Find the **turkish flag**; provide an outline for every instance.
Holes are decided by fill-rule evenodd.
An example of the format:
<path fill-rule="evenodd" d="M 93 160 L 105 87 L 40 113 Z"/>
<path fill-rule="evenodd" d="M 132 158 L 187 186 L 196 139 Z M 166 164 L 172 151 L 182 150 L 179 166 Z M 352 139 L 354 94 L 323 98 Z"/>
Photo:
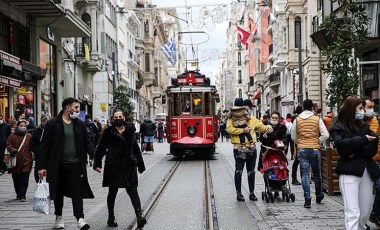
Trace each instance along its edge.
<path fill-rule="evenodd" d="M 249 39 L 250 33 L 246 31 L 238 26 L 237 25 L 238 40 L 242 43 L 247 46 L 248 45 L 247 41 L 248 37 Z"/>

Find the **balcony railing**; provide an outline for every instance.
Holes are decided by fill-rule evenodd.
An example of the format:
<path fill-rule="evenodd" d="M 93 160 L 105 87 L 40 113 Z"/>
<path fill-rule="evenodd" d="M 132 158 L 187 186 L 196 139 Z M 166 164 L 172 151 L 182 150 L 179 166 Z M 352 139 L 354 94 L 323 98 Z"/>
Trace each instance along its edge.
<path fill-rule="evenodd" d="M 269 79 L 270 83 L 279 83 L 280 81 L 280 72 L 277 72 L 269 75 Z"/>
<path fill-rule="evenodd" d="M 85 52 L 84 48 L 83 43 L 75 43 L 75 57 L 85 57 Z"/>
<path fill-rule="evenodd" d="M 140 59 L 134 54 L 133 54 L 131 50 L 128 50 L 128 56 L 129 60 L 133 61 L 134 62 L 139 66 L 140 66 Z"/>

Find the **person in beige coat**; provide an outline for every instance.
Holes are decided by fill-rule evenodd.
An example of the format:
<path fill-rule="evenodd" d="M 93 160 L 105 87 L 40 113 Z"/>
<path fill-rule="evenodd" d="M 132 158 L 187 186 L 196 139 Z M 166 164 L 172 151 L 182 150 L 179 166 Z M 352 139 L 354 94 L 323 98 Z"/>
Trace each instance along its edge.
<path fill-rule="evenodd" d="M 31 136 L 27 131 L 26 124 L 26 120 L 19 120 L 15 129 L 15 132 L 10 135 L 7 140 L 7 149 L 13 158 L 16 154 L 16 166 L 8 171 L 8 172 L 12 174 L 12 177 L 16 194 L 16 199 L 22 202 L 26 202 L 26 194 L 28 187 L 29 177 L 32 169 L 33 163 L 33 159 L 31 151 L 29 147 Z"/>

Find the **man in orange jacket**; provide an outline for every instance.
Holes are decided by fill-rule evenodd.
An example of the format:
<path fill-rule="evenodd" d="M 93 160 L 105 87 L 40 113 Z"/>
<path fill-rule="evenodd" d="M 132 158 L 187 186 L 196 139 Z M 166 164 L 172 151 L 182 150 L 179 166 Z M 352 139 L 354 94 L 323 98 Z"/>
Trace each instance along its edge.
<path fill-rule="evenodd" d="M 377 119 L 374 112 L 374 102 L 373 100 L 369 98 L 365 98 L 363 101 L 363 106 L 365 111 L 365 115 L 364 120 L 370 127 L 371 130 L 379 135 L 380 133 L 378 120 Z M 371 212 L 369 220 L 373 223 L 379 228 L 380 228 L 380 179 L 378 179 L 375 183 L 376 193 L 375 200 L 374 200 L 372 212 Z M 373 158 L 378 164 L 379 169 L 380 167 L 380 144 L 379 142 L 377 153 Z"/>
<path fill-rule="evenodd" d="M 323 121 L 328 131 L 330 128 L 331 122 L 334 115 L 334 114 L 331 110 L 330 112 L 326 112 L 328 113 L 324 116 Z"/>

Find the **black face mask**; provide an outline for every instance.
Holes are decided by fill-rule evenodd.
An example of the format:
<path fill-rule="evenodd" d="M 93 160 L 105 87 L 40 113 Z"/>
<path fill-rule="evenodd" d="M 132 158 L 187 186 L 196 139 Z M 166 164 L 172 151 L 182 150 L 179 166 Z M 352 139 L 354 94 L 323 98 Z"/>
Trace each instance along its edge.
<path fill-rule="evenodd" d="M 113 123 L 116 127 L 120 127 L 123 126 L 124 120 L 122 119 L 115 119 L 113 122 Z"/>

